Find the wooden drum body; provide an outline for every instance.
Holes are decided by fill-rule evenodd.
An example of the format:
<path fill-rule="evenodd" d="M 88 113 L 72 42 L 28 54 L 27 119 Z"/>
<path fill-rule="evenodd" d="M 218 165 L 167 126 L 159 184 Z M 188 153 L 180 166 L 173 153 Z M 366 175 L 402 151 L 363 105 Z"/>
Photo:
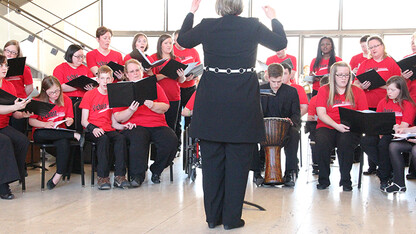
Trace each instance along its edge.
<path fill-rule="evenodd" d="M 272 117 L 264 118 L 265 129 L 266 135 L 266 140 L 260 144 L 264 147 L 265 153 L 265 162 L 266 166 L 264 184 L 271 185 L 278 185 L 284 183 L 282 175 L 281 164 L 281 160 L 280 151 L 283 146 L 285 138 L 289 130 L 290 123 L 287 119 Z"/>

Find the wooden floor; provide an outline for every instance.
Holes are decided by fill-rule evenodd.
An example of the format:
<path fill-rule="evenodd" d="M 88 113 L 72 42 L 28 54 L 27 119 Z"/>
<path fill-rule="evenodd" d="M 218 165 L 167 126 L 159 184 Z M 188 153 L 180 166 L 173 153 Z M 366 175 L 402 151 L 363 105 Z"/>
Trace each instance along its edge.
<path fill-rule="evenodd" d="M 249 206 L 244 206 L 243 215 L 247 225 L 243 228 L 225 232 L 221 225 L 212 230 L 208 229 L 205 219 L 203 204 L 202 177 L 199 168 L 196 181 L 192 183 L 184 173 L 181 166 L 182 158 L 175 158 L 174 181 L 170 183 L 168 170 L 163 171 L 161 184 L 153 184 L 150 180 L 150 173 L 142 186 L 136 189 L 101 191 L 89 185 L 90 173 L 90 166 L 86 165 L 86 187 L 81 186 L 80 175 L 73 175 L 69 182 L 62 182 L 53 190 L 40 192 L 40 169 L 29 170 L 26 193 L 22 193 L 19 183 L 13 183 L 11 187 L 16 198 L 10 201 L 0 200 L 0 233 L 220 233 L 224 232 L 237 233 L 416 233 L 416 181 L 406 181 L 408 191 L 400 195 L 387 195 L 378 190 L 379 182 L 376 176 L 363 176 L 363 184 L 361 189 L 357 189 L 358 164 L 354 164 L 352 172 L 353 184 L 353 192 L 343 192 L 342 187 L 338 187 L 339 173 L 336 162 L 332 167 L 331 180 L 332 184 L 328 190 L 319 191 L 316 189 L 317 177 L 312 175 L 305 162 L 294 188 L 276 187 L 256 187 L 252 182 L 252 173 L 247 186 L 246 200 L 263 206 L 268 211 L 261 211 Z M 51 168 L 46 177 L 47 179 L 51 177 L 55 168 Z M 55 159 L 49 156 L 49 164 Z"/>

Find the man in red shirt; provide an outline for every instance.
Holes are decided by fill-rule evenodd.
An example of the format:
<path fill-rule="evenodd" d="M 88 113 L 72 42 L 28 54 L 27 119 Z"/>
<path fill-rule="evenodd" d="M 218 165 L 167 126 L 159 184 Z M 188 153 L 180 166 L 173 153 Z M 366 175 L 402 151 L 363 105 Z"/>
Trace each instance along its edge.
<path fill-rule="evenodd" d="M 280 64 L 284 61 L 288 59 L 290 59 L 293 66 L 291 69 L 290 78 L 292 81 L 295 77 L 295 75 L 297 71 L 297 60 L 295 56 L 287 54 L 286 52 L 287 48 L 284 49 L 276 52 L 276 55 L 271 56 L 266 60 L 266 64 L 269 65 L 273 63 L 280 63 Z"/>
<path fill-rule="evenodd" d="M 360 43 L 362 51 L 362 53 L 360 53 L 352 57 L 349 64 L 354 74 L 357 73 L 359 65 L 364 61 L 368 59 L 368 54 L 367 39 L 371 35 L 366 35 L 360 38 Z"/>
<path fill-rule="evenodd" d="M 292 83 L 290 78 L 292 73 L 292 70 L 290 65 L 286 63 L 282 63 L 281 65 L 283 66 L 284 70 L 282 78 L 282 82 L 292 87 L 296 88 L 299 98 L 300 105 L 301 117 L 307 113 L 308 113 L 308 99 L 305 91 L 303 87 L 295 83 Z"/>

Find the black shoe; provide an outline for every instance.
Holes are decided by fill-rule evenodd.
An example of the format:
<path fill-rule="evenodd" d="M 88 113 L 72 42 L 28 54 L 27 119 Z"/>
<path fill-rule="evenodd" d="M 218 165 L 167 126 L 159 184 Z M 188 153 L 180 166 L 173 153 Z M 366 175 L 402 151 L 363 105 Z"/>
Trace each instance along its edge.
<path fill-rule="evenodd" d="M 319 170 L 317 169 L 313 169 L 312 174 L 315 175 L 319 175 Z"/>
<path fill-rule="evenodd" d="M 131 180 L 133 181 L 129 182 L 131 183 L 131 187 L 133 188 L 137 188 L 140 187 L 143 182 L 143 180 L 141 178 L 137 177 Z"/>
<path fill-rule="evenodd" d="M 289 173 L 285 175 L 284 180 L 284 185 L 288 187 L 294 187 L 295 185 L 294 177 L 292 173 Z"/>
<path fill-rule="evenodd" d="M 385 190 L 389 185 L 388 181 L 381 181 L 380 184 L 380 190 L 385 191 Z"/>
<path fill-rule="evenodd" d="M 159 184 L 160 182 L 160 175 L 156 174 L 152 174 L 151 181 L 155 184 Z"/>
<path fill-rule="evenodd" d="M 385 188 L 384 192 L 389 193 L 401 193 L 406 191 L 406 187 L 404 186 L 402 187 L 396 184 L 397 183 L 392 183 L 391 185 Z"/>
<path fill-rule="evenodd" d="M 363 172 L 363 175 L 372 175 L 377 173 L 377 170 L 372 168 L 369 168 L 367 171 Z"/>
<path fill-rule="evenodd" d="M 52 179 L 48 180 L 47 184 L 47 188 L 50 190 L 51 190 L 56 187 L 56 184 L 54 184 L 53 179 L 56 174 L 55 172 L 54 175 L 50 178 Z"/>
<path fill-rule="evenodd" d="M 0 194 L 0 198 L 6 200 L 10 200 L 14 199 L 14 195 L 9 191 L 9 193 L 5 194 Z"/>
<path fill-rule="evenodd" d="M 215 228 L 217 226 L 222 224 L 222 221 L 219 221 L 215 222 L 208 222 L 208 227 L 211 229 Z"/>
<path fill-rule="evenodd" d="M 352 191 L 352 186 L 350 185 L 343 185 L 343 191 Z"/>
<path fill-rule="evenodd" d="M 317 186 L 316 186 L 318 190 L 324 190 L 324 189 L 328 188 L 329 185 L 317 184 Z"/>
<path fill-rule="evenodd" d="M 255 173 L 254 176 L 253 181 L 257 186 L 261 186 L 264 182 L 264 178 L 262 177 L 260 173 Z"/>
<path fill-rule="evenodd" d="M 406 179 L 410 180 L 415 179 L 416 179 L 416 173 L 409 173 L 406 175 Z"/>
<path fill-rule="evenodd" d="M 243 219 L 239 219 L 241 220 L 237 223 L 233 225 L 224 225 L 224 229 L 226 230 L 230 230 L 231 229 L 243 227 L 245 225 L 245 221 Z"/>

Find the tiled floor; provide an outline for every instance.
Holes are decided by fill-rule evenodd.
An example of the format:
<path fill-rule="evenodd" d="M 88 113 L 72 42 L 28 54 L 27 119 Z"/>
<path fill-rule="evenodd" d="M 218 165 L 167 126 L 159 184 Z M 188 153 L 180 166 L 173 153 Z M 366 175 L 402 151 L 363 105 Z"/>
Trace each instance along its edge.
<path fill-rule="evenodd" d="M 339 176 L 338 167 L 332 166 L 331 185 L 328 190 L 318 191 L 315 186 L 317 178 L 306 171 L 306 165 L 301 170 L 295 188 L 275 187 L 256 187 L 252 182 L 252 174 L 247 187 L 246 200 L 263 206 L 268 211 L 261 211 L 246 205 L 242 213 L 247 225 L 243 228 L 225 232 L 222 226 L 212 230 L 207 227 L 204 214 L 201 172 L 198 168 L 197 181 L 191 182 L 182 171 L 181 158 L 175 158 L 174 181 L 170 183 L 168 169 L 163 173 L 161 184 L 155 185 L 147 179 L 141 187 L 136 189 L 101 191 L 89 185 L 90 167 L 86 166 L 86 187 L 81 187 L 80 175 L 73 175 L 70 182 L 61 182 L 54 190 L 41 192 L 40 187 L 40 169 L 30 170 L 27 180 L 27 191 L 22 194 L 20 185 L 16 183 L 12 184 L 12 189 L 17 198 L 11 201 L 0 200 L 0 233 L 143 233 L 216 233 L 220 232 L 247 233 L 416 233 L 416 185 L 414 181 L 407 181 L 408 192 L 400 195 L 387 195 L 378 190 L 379 182 L 375 176 L 363 176 L 363 184 L 361 190 L 357 189 L 358 164 L 355 164 L 352 172 L 353 192 L 343 192 L 341 187 L 337 187 Z M 54 168 L 47 173 L 46 179 L 51 178 Z M 55 158 L 50 157 L 50 163 Z"/>

